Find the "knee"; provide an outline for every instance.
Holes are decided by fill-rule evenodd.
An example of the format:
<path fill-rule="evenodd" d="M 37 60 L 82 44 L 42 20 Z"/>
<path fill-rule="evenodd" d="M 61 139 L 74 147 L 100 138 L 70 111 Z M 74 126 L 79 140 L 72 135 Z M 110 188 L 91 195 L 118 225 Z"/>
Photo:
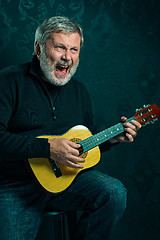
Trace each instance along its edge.
<path fill-rule="evenodd" d="M 127 201 L 127 191 L 126 189 L 120 180 L 116 179 L 114 179 L 112 185 L 111 183 L 110 192 L 110 200 L 114 206 L 114 208 L 118 210 L 123 212 L 126 207 Z"/>
<path fill-rule="evenodd" d="M 99 201 L 98 201 L 100 205 L 105 205 L 117 213 L 117 214 L 122 215 L 126 207 L 127 199 L 127 191 L 126 189 L 120 180 L 116 179 L 117 178 L 109 177 L 111 178 L 107 178 L 107 181 L 103 181 L 99 186 L 99 198 L 98 196 Z"/>

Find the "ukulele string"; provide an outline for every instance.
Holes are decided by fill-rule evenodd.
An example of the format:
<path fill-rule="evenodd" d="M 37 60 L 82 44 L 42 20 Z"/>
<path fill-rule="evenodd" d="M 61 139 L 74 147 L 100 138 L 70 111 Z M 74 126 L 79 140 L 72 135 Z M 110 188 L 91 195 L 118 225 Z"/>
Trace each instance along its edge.
<path fill-rule="evenodd" d="M 84 151 L 85 149 L 85 152 L 97 146 L 111 138 L 115 136 L 116 136 L 124 131 L 124 129 L 122 123 L 119 123 L 114 126 L 110 127 L 109 129 L 103 130 L 103 131 L 92 136 L 79 142 L 81 144 L 82 144 L 80 148 L 79 149 L 81 155 Z M 127 118 L 127 122 L 130 122 L 136 118 L 132 117 L 128 119 Z"/>

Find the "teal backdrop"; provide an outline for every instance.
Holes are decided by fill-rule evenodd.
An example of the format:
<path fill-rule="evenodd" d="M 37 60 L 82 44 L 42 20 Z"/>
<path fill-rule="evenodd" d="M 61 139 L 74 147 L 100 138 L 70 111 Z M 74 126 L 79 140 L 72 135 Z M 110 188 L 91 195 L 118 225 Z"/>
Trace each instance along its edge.
<path fill-rule="evenodd" d="M 90 93 L 93 105 L 96 122 L 103 128 L 108 127 L 118 122 L 123 115 L 130 117 L 135 114 L 135 109 L 143 106 L 143 104 L 150 104 L 155 103 L 160 106 L 160 30 L 160 0 L 65 0 L 0 0 L 0 51 L 1 57 L 0 68 L 10 65 L 30 61 L 32 58 L 34 35 L 36 27 L 45 19 L 55 15 L 64 15 L 72 18 L 79 22 L 84 30 L 85 43 L 81 51 L 80 64 L 76 77 L 86 85 Z M 152 240 L 157 240 L 160 236 L 160 209 L 159 205 L 160 197 L 160 163 L 159 159 L 160 139 L 159 134 L 160 126 L 159 122 L 145 127 L 139 132 L 134 144 L 126 143 L 120 144 L 104 155 L 101 161 L 96 168 L 121 180 L 128 190 L 128 205 L 124 215 L 118 225 L 114 240 Z M 104 119 L 106 123 L 104 127 Z"/>

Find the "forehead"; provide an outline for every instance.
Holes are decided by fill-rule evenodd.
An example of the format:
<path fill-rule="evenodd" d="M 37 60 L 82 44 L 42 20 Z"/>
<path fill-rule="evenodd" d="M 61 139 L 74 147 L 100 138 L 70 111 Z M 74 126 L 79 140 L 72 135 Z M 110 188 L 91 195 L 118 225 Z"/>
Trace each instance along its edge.
<path fill-rule="evenodd" d="M 71 46 L 73 45 L 78 47 L 79 49 L 80 47 L 80 37 L 79 33 L 76 32 L 68 33 L 59 32 L 61 33 L 52 32 L 54 33 L 51 33 L 50 38 L 45 41 L 50 41 L 54 44 L 60 44 Z"/>

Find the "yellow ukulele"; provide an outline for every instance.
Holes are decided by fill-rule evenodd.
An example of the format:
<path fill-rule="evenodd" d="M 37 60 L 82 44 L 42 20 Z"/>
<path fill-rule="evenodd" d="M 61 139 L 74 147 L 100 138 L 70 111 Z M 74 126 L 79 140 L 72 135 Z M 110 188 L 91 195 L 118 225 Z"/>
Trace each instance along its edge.
<path fill-rule="evenodd" d="M 100 151 L 98 146 L 102 143 L 118 135 L 124 131 L 123 124 L 119 123 L 115 125 L 94 135 L 92 135 L 88 128 L 82 125 L 78 125 L 72 128 L 64 134 L 59 136 L 40 136 L 37 138 L 45 138 L 49 139 L 56 138 L 66 138 L 74 142 L 78 142 L 82 146 L 79 150 L 81 157 L 85 159 L 85 163 L 83 163 L 84 169 L 76 169 L 68 167 L 62 164 L 57 163 L 53 160 L 49 158 L 32 158 L 28 160 L 29 165 L 36 178 L 42 187 L 47 191 L 51 193 L 58 193 L 64 191 L 72 183 L 74 179 L 81 170 L 89 168 L 97 164 L 100 160 Z M 145 125 L 151 122 L 151 124 L 155 120 L 160 116 L 160 108 L 157 107 L 155 103 L 154 105 L 147 106 L 143 109 L 138 109 L 137 113 L 131 118 L 126 121 L 131 123 L 131 120 L 135 119 L 143 125 Z"/>

